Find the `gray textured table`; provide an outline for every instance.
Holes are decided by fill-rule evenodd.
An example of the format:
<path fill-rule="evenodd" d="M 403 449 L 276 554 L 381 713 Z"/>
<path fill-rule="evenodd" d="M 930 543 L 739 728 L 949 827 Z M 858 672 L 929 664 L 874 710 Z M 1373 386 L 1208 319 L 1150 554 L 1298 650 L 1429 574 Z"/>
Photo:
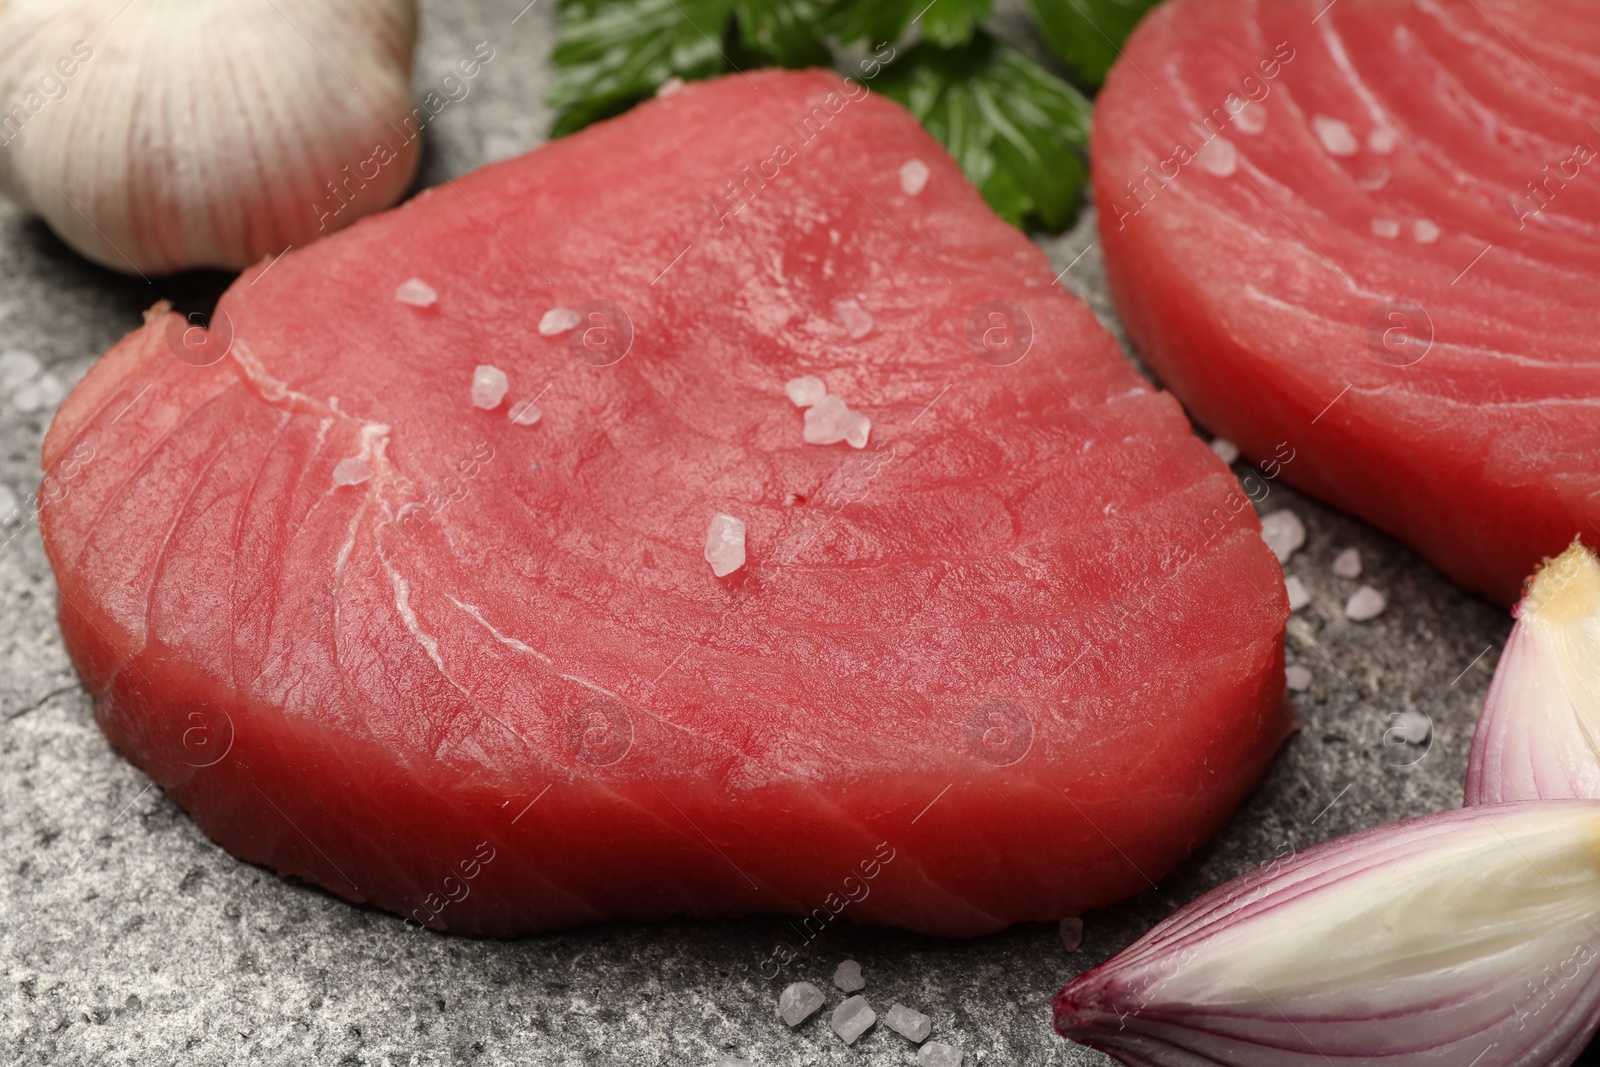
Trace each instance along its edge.
<path fill-rule="evenodd" d="M 472 941 L 425 932 L 234 860 L 204 838 L 183 813 L 100 737 L 53 622 L 55 587 L 32 525 L 0 547 L 0 1061 L 10 1064 L 711 1064 L 732 1053 L 758 1064 L 914 1064 L 911 1046 L 881 1025 L 848 1049 L 827 1028 L 824 1011 L 792 1033 L 773 1015 L 780 984 L 759 973 L 774 944 L 797 940 L 781 920 L 612 925 L 510 942 Z M 968 1064 L 1108 1064 L 1108 1059 L 1058 1040 L 1048 1026 L 1048 1000 L 1064 981 L 1125 945 L 1181 902 L 1274 856 L 1276 850 L 1457 803 L 1475 716 L 1510 624 L 1504 612 L 1466 595 L 1388 538 L 1274 484 L 1261 509 L 1293 508 L 1307 524 L 1308 542 L 1285 569 L 1303 580 L 1314 599 L 1291 620 L 1288 661 L 1311 669 L 1312 687 L 1293 698 L 1303 724 L 1258 792 L 1219 837 L 1152 892 L 1088 918 L 1083 949 L 1067 954 L 1054 927 L 1025 926 L 965 943 L 837 924 L 808 945 L 789 971 L 826 989 L 837 962 L 858 959 L 879 1012 L 897 999 L 932 1016 L 935 1036 L 964 1048 Z M 422 182 L 427 185 L 537 144 L 551 117 L 541 104 L 552 25 L 548 1 L 513 20 L 525 0 L 459 6 L 426 3 L 416 81 L 420 93 L 483 39 L 497 50 L 469 97 L 445 110 L 432 130 Z M 35 222 L 0 204 L 0 348 L 31 351 L 68 385 L 159 296 L 191 297 L 219 280 L 187 278 L 150 285 L 89 267 Z M 50 415 L 36 383 L 0 393 L 0 505 L 37 488 L 39 446 Z M 1358 583 L 1332 576 L 1331 559 L 1344 546 L 1360 547 L 1368 582 L 1388 596 L 1388 610 L 1371 623 L 1348 622 L 1341 605 Z M 1117 329 L 1092 248 L 1063 278 Z M 1432 719 L 1430 745 L 1385 745 L 1391 714 L 1411 710 Z M 1061 270 L 1094 239 L 1089 223 L 1043 244 Z"/>

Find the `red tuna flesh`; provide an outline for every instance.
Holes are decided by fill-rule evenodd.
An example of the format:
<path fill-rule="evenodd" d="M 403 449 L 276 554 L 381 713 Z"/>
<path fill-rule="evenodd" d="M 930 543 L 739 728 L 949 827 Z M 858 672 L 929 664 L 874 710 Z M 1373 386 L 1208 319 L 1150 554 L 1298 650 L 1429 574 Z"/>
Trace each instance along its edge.
<path fill-rule="evenodd" d="M 227 355 L 205 368 L 180 359 L 182 320 L 159 311 L 98 363 L 60 411 L 45 446 L 57 491 L 42 524 L 61 590 L 61 626 L 108 737 L 233 854 L 444 929 L 499 936 L 603 919 L 763 912 L 853 919 L 959 936 L 1075 913 L 1138 892 L 1212 834 L 1258 780 L 1288 728 L 1282 709 L 1283 581 L 1234 478 L 1190 432 L 1177 402 L 1138 379 L 1085 306 L 1055 286 L 1045 257 L 988 211 L 958 169 L 903 110 L 827 73 L 757 73 L 693 86 L 606 124 L 466 177 L 246 274 L 225 294 L 204 345 Z M 784 383 L 809 374 L 871 424 L 867 446 L 808 444 Z M 716 513 L 745 523 L 747 563 L 719 580 L 704 555 Z M 473 405 L 477 366 L 503 370 L 510 392 L 490 411 Z M 980 321 L 996 348 L 967 342 L 973 310 L 996 300 L 1022 309 Z M 580 329 L 548 335 L 538 326 L 550 308 L 587 309 Z M 913 158 L 929 168 L 927 187 L 908 195 L 899 172 Z M 437 294 L 425 307 L 395 297 L 415 277 Z"/>
<path fill-rule="evenodd" d="M 1103 246 L 1115 298 L 1145 359 L 1199 420 L 1258 460 L 1293 453 L 1282 477 L 1402 538 L 1462 585 L 1510 604 L 1541 557 L 1558 554 L 1578 534 L 1600 541 L 1600 298 L 1600 126 L 1600 24 L 1590 0 L 1339 0 L 1175 0 L 1154 11 L 1138 29 L 1097 103 L 1092 156 Z"/>

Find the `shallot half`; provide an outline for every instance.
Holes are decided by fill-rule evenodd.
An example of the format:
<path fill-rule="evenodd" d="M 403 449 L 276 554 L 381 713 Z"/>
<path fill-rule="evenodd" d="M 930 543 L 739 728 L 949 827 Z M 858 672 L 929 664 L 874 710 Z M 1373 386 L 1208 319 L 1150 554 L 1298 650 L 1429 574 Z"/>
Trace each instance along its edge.
<path fill-rule="evenodd" d="M 1054 1000 L 1054 1025 L 1061 1034 L 1138 1067 L 1326 1067 L 1330 1063 L 1430 1067 L 1566 1067 L 1582 1051 L 1600 1020 L 1600 801 L 1565 800 L 1479 807 L 1434 814 L 1340 838 L 1283 858 L 1220 887 L 1183 908 L 1115 957 L 1067 985 Z"/>

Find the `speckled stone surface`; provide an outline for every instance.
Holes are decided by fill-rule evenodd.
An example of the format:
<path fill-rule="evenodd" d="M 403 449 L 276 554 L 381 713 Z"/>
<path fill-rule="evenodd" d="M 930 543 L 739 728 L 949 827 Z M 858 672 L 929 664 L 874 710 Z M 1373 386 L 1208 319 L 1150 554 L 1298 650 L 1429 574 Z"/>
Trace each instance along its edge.
<path fill-rule="evenodd" d="M 203 837 L 183 813 L 100 737 L 55 630 L 53 582 L 27 508 L 49 411 L 21 412 L 10 395 L 0 395 L 0 500 L 21 499 L 24 519 L 0 531 L 0 1064 L 192 1064 L 528 1064 L 707 1065 L 733 1055 L 755 1065 L 914 1065 L 915 1047 L 880 1025 L 846 1048 L 827 1022 L 844 995 L 831 981 L 842 959 L 859 960 L 874 1007 L 902 1003 L 932 1018 L 932 1038 L 964 1049 L 966 1065 L 1097 1065 L 1111 1061 L 1053 1036 L 1047 1000 L 1067 979 L 1122 947 L 1182 902 L 1290 847 L 1457 803 L 1475 716 L 1510 625 L 1504 612 L 1457 590 L 1415 556 L 1374 531 L 1255 474 L 1263 512 L 1290 507 L 1304 520 L 1309 538 L 1286 566 L 1312 594 L 1291 622 L 1287 660 L 1311 670 L 1311 688 L 1293 697 L 1303 728 L 1286 746 L 1265 784 L 1217 839 L 1161 884 L 1123 905 L 1087 916 L 1082 948 L 1066 953 L 1056 925 L 1025 926 L 964 943 L 836 924 L 807 944 L 781 919 L 604 926 L 510 942 L 473 941 L 421 931 L 232 859 Z M 420 95 L 481 40 L 496 51 L 467 98 L 446 108 L 433 125 L 421 182 L 427 185 L 537 144 L 550 119 L 542 104 L 552 27 L 549 1 L 426 5 L 416 83 Z M 216 295 L 225 279 L 198 276 L 146 284 L 90 267 L 9 205 L 0 205 L 0 348 L 32 351 L 63 381 L 73 381 L 157 299 Z M 1044 244 L 1063 280 L 1117 330 L 1088 222 Z M 778 993 L 799 979 L 825 990 L 828 1004 L 793 1031 L 775 1015 Z M 1342 604 L 1364 582 L 1387 596 L 1387 610 L 1369 623 L 1347 621 Z M 1392 715 L 1422 713 L 1433 726 L 1428 745 L 1385 743 Z M 1366 572 L 1355 582 L 1331 573 L 1336 554 L 1358 546 Z M 797 955 L 775 978 L 769 959 L 778 944 Z"/>

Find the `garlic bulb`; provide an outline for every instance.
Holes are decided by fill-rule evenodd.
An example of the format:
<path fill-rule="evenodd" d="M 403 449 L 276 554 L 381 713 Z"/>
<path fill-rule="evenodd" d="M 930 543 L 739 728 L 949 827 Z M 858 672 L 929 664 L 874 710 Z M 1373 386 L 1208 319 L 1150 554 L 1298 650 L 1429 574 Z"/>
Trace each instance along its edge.
<path fill-rule="evenodd" d="M 1476 728 L 1466 782 L 1467 805 L 1535 799 L 1600 798 L 1600 560 L 1578 540 L 1560 556 L 1546 562 L 1536 575 L 1517 609 L 1517 622 L 1503 652 Z"/>
<path fill-rule="evenodd" d="M 1575 1061 L 1600 1021 L 1600 801 L 1543 801 L 1437 813 L 1338 839 L 1281 859 L 1214 890 L 1177 912 L 1113 959 L 1071 982 L 1054 1000 L 1054 1024 L 1062 1035 L 1142 1067 L 1324 1067 L 1331 1062 L 1399 1067 L 1562 1067 Z"/>
<path fill-rule="evenodd" d="M 408 186 L 420 156 L 420 124 L 413 116 L 409 67 L 416 33 L 415 0 L 0 0 L 0 189 L 43 217 L 64 242 L 95 262 L 123 272 L 161 273 L 201 266 L 242 268 L 392 204 Z"/>

